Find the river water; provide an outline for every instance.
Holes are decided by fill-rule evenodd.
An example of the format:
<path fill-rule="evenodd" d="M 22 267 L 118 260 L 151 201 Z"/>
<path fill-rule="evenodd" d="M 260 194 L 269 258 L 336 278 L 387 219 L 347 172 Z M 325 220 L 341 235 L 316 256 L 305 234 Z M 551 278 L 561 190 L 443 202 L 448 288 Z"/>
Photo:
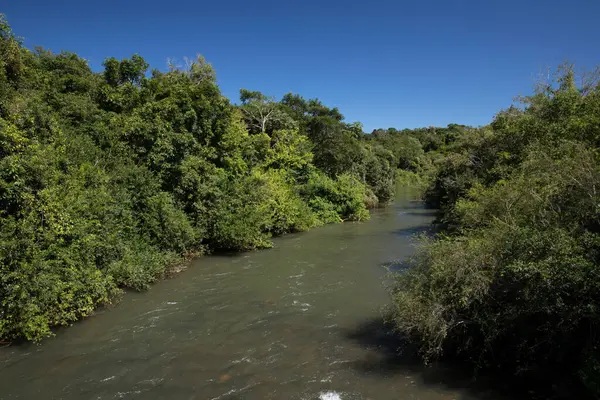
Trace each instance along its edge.
<path fill-rule="evenodd" d="M 273 249 L 232 255 L 207 256 L 195 260 L 189 268 L 173 278 L 160 282 L 144 293 L 127 293 L 118 305 L 103 310 L 38 345 L 27 344 L 0 349 L 0 399 L 314 399 L 481 399 L 459 385 L 449 384 L 449 379 L 430 374 L 418 364 L 396 357 L 397 345 L 381 324 L 380 307 L 390 301 L 382 284 L 387 272 L 385 266 L 409 255 L 414 249 L 413 234 L 427 229 L 433 218 L 431 212 L 405 197 L 386 209 L 376 210 L 369 222 L 332 225 L 275 239 Z"/>

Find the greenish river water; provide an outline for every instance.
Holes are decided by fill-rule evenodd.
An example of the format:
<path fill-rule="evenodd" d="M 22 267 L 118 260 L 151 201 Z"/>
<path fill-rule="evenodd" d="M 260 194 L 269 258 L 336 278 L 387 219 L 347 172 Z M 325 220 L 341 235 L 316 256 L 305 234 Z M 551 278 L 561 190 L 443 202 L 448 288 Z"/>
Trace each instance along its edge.
<path fill-rule="evenodd" d="M 128 293 L 118 305 L 101 311 L 38 345 L 25 344 L 0 349 L 0 399 L 307 399 L 348 400 L 357 399 L 483 399 L 453 383 L 446 372 L 433 374 L 418 364 L 395 356 L 397 344 L 380 323 L 380 307 L 389 301 L 382 282 L 386 274 L 385 265 L 404 258 L 413 251 L 413 234 L 427 229 L 434 217 L 418 203 L 401 199 L 394 205 L 374 212 L 369 222 L 332 225 L 276 239 L 274 249 L 239 254 L 202 257 L 194 261 L 190 268 L 171 279 L 160 282 L 144 293 Z"/>

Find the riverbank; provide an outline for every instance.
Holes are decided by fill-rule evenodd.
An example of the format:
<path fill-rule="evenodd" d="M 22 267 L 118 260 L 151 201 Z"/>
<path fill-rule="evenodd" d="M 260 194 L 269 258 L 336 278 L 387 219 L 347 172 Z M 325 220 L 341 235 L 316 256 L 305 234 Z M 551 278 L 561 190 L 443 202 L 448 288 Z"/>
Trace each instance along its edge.
<path fill-rule="evenodd" d="M 0 53 L 6 56 L 0 64 L 0 300 L 0 340 L 41 340 L 51 335 L 53 327 L 70 325 L 116 297 L 121 289 L 143 290 L 164 275 L 168 266 L 177 265 L 188 252 L 246 251 L 270 246 L 272 237 L 335 222 L 365 220 L 370 216 L 364 204 L 384 204 L 393 196 L 394 171 L 400 162 L 395 154 L 363 132 L 361 124 L 345 122 L 340 110 L 290 92 L 278 100 L 256 91 L 241 89 L 237 106 L 220 92 L 214 69 L 202 56 L 164 72 L 154 69 L 137 53 L 126 59 L 105 58 L 102 72 L 92 71 L 88 61 L 72 53 L 26 48 L 0 13 Z"/>
<path fill-rule="evenodd" d="M 150 291 L 126 293 L 118 307 L 100 310 L 94 318 L 84 320 L 48 339 L 40 346 L 27 344 L 0 349 L 0 385 L 10 398 L 61 397 L 66 400 L 87 397 L 107 399 L 116 397 L 154 399 L 165 398 L 224 398 L 228 395 L 260 400 L 271 398 L 316 399 L 320 393 L 334 392 L 344 400 L 367 398 L 392 398 L 403 392 L 422 398 L 457 397 L 460 389 L 448 390 L 423 378 L 417 365 L 397 368 L 380 346 L 381 332 L 374 330 L 371 345 L 359 337 L 366 322 L 380 317 L 380 307 L 389 300 L 382 283 L 387 271 L 384 266 L 413 252 L 412 232 L 429 226 L 432 218 L 420 203 L 401 199 L 387 208 L 373 210 L 371 220 L 364 223 L 335 224 L 274 239 L 274 248 L 263 251 L 205 256 L 192 260 L 192 266 L 172 279 L 160 281 Z"/>

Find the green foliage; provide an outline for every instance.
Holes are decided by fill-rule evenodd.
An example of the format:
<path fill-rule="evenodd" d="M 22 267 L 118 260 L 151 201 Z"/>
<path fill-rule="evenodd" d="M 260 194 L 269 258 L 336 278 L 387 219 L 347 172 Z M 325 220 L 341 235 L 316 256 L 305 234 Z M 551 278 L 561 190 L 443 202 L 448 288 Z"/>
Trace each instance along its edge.
<path fill-rule="evenodd" d="M 396 170 L 394 166 L 394 158 L 393 153 L 381 146 L 375 145 L 365 145 L 363 174 L 364 180 L 371 192 L 375 195 L 378 203 L 384 204 L 389 202 L 393 199 L 395 192 L 395 187 L 394 182 Z"/>
<path fill-rule="evenodd" d="M 397 170 L 396 173 L 396 184 L 402 188 L 405 188 L 412 191 L 415 195 L 415 197 L 420 198 L 423 196 L 429 185 L 428 177 L 422 173 L 417 173 L 412 171 L 404 170 Z"/>
<path fill-rule="evenodd" d="M 163 252 L 152 246 L 141 241 L 137 241 L 123 246 L 119 258 L 109 264 L 106 269 L 106 274 L 112 277 L 112 278 L 117 285 L 138 290 L 148 289 L 149 285 L 164 274 L 167 266 L 180 260 L 175 253 Z"/>
<path fill-rule="evenodd" d="M 263 164 L 265 168 L 282 169 L 289 171 L 298 177 L 305 174 L 312 164 L 313 156 L 311 149 L 312 146 L 309 139 L 295 130 L 280 130 L 275 132 L 270 136 L 267 149 L 265 151 Z"/>
<path fill-rule="evenodd" d="M 345 174 L 351 174 L 358 178 L 362 183 L 367 185 L 372 193 L 378 197 L 377 201 L 370 201 L 369 204 L 386 203 L 393 198 L 395 170 L 390 152 L 382 146 L 371 143 L 363 133 L 362 125 L 358 123 L 343 123 L 344 117 L 337 108 L 328 108 L 317 99 L 307 100 L 297 94 L 287 93 L 279 104 L 281 109 L 297 121 L 300 134 L 306 136 L 312 144 L 313 164 L 332 178 Z"/>
<path fill-rule="evenodd" d="M 222 189 L 221 200 L 216 202 L 213 209 L 209 210 L 209 217 L 208 240 L 212 248 L 223 250 L 229 249 L 236 250 L 248 250 L 258 248 L 270 247 L 269 232 L 262 229 L 270 224 L 270 216 L 264 213 L 264 192 L 262 184 L 256 176 L 249 175 L 239 179 L 231 179 L 227 178 L 221 183 Z"/>
<path fill-rule="evenodd" d="M 399 132 L 394 129 L 389 129 L 387 130 L 375 130 L 372 134 L 375 140 L 392 153 L 396 164 L 395 167 L 405 170 L 415 170 L 424 154 L 423 147 L 417 136 L 412 132 Z"/>
<path fill-rule="evenodd" d="M 242 104 L 240 108 L 251 133 L 263 133 L 272 134 L 275 130 L 292 129 L 296 127 L 297 123 L 290 115 L 283 111 L 281 105 L 275 102 L 275 100 L 267 97 L 260 92 L 256 91 L 250 91 L 246 89 L 240 89 L 240 100 Z"/>
<path fill-rule="evenodd" d="M 256 188 L 260 190 L 262 197 L 262 214 L 268 216 L 269 220 L 267 224 L 262 226 L 264 230 L 275 235 L 279 235 L 288 232 L 298 232 L 307 230 L 314 226 L 319 222 L 309 206 L 303 201 L 298 192 L 294 180 L 289 177 L 287 170 L 275 170 L 271 169 L 264 172 L 255 172 L 254 177 L 257 182 Z"/>
<path fill-rule="evenodd" d="M 114 58 L 109 58 L 103 62 L 104 69 L 104 78 L 107 83 L 112 86 L 124 85 L 128 83 L 134 85 L 140 85 L 149 66 L 142 57 L 136 54 L 131 57 L 131 59 L 125 59 L 120 62 Z"/>
<path fill-rule="evenodd" d="M 23 56 L 20 47 L 20 42 L 14 35 L 4 16 L 0 14 L 0 117 L 6 117 L 6 110 L 9 106 L 9 100 L 11 100 L 14 91 L 19 85 L 24 72 Z"/>
<path fill-rule="evenodd" d="M 410 334 L 421 343 L 423 352 L 428 358 L 457 354 L 470 360 L 480 367 L 500 367 L 519 374 L 545 374 L 558 369 L 568 377 L 579 376 L 590 389 L 598 393 L 598 345 L 600 274 L 600 221 L 598 212 L 600 179 L 600 162 L 598 156 L 598 111 L 600 107 L 600 86 L 575 87 L 573 70 L 567 66 L 561 69 L 555 83 L 542 84 L 533 96 L 524 98 L 525 108 L 512 107 L 498 114 L 491 126 L 475 130 L 463 130 L 434 162 L 434 178 L 427 194 L 428 202 L 441 208 L 442 217 L 450 231 L 436 239 L 426 240 L 412 263 L 413 268 L 397 276 L 396 284 L 392 291 L 394 320 L 399 329 Z"/>
<path fill-rule="evenodd" d="M 310 175 L 307 183 L 301 189 L 301 193 L 304 198 L 308 199 L 308 203 L 322 223 L 340 222 L 344 220 L 362 221 L 369 219 L 369 214 L 365 206 L 364 202 L 366 195 L 366 188 L 358 179 L 350 175 L 341 175 L 335 180 L 322 173 L 316 171 Z"/>
<path fill-rule="evenodd" d="M 184 68 L 171 63 L 167 72 L 154 70 L 148 75 L 148 64 L 139 54 L 121 60 L 106 58 L 102 73 L 93 73 L 87 61 L 72 53 L 25 49 L 0 14 L 0 340 L 23 338 L 37 341 L 50 334 L 53 326 L 66 325 L 93 312 L 97 306 L 112 301 L 122 288 L 146 289 L 175 263 L 179 263 L 188 255 L 220 250 L 247 250 L 271 246 L 270 237 L 300 231 L 325 223 L 368 219 L 365 201 L 372 205 L 391 200 L 395 168 L 391 153 L 378 145 L 365 141 L 360 123 L 346 124 L 340 111 L 290 93 L 278 102 L 258 92 L 240 91 L 241 105 L 235 107 L 220 92 L 213 67 L 203 58 L 186 59 Z"/>

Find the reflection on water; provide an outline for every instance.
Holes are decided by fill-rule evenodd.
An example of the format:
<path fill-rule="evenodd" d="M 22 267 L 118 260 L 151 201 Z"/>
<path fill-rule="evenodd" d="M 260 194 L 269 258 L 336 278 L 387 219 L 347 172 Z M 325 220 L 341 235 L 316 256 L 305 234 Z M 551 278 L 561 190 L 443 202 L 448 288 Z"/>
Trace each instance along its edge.
<path fill-rule="evenodd" d="M 277 239 L 272 250 L 199 258 L 191 267 L 174 278 L 158 283 L 147 293 L 128 293 L 118 306 L 102 310 L 95 316 L 60 332 L 40 346 L 28 345 L 8 347 L 0 350 L 0 398 L 5 399 L 266 399 L 479 399 L 484 398 L 448 384 L 448 380 L 424 374 L 419 363 L 396 355 L 401 344 L 381 324 L 379 309 L 388 299 L 381 282 L 387 271 L 383 266 L 407 256 L 413 251 L 412 234 L 423 231 L 434 217 L 417 202 L 401 201 L 391 207 L 375 211 L 370 222 L 333 225 Z"/>

